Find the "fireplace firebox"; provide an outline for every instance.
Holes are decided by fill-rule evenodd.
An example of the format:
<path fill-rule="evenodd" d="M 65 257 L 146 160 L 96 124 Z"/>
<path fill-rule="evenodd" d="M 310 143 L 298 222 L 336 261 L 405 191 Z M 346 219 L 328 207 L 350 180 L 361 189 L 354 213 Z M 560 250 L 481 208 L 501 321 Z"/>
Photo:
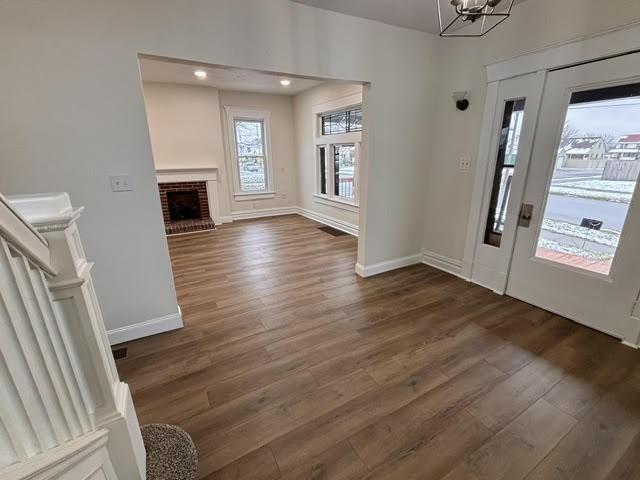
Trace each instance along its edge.
<path fill-rule="evenodd" d="M 184 192 L 180 191 L 167 192 L 167 198 L 169 210 L 169 213 L 171 221 L 176 221 L 197 219 L 201 219 L 201 214 L 199 200 L 199 195 L 197 190 L 193 190 Z"/>
<path fill-rule="evenodd" d="M 159 184 L 159 191 L 165 226 L 165 230 L 168 235 L 195 232 L 215 229 L 215 225 L 210 216 L 206 183 L 207 182 L 176 182 Z"/>

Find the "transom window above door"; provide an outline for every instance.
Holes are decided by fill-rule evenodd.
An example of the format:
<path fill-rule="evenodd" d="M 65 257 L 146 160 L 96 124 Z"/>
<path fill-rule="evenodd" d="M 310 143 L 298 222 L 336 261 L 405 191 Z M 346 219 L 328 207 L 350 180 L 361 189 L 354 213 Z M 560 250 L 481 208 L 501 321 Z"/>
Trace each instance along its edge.
<path fill-rule="evenodd" d="M 322 115 L 322 135 L 331 135 L 355 132 L 362 132 L 362 107 L 358 105 L 358 107 Z"/>

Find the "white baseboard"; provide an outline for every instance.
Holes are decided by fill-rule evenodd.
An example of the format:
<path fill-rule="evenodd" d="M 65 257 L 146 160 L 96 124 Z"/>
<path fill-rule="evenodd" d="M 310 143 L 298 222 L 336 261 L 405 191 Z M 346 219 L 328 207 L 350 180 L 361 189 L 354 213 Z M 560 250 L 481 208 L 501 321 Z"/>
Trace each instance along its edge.
<path fill-rule="evenodd" d="M 310 219 L 329 226 L 341 231 L 345 232 L 354 236 L 358 236 L 359 230 L 358 226 L 335 218 L 306 209 L 300 207 L 296 207 L 296 213 Z"/>
<path fill-rule="evenodd" d="M 226 216 L 224 216 L 220 217 L 220 223 L 223 224 L 228 223 L 232 223 L 233 221 L 233 217 L 230 215 Z"/>
<path fill-rule="evenodd" d="M 422 251 L 422 262 L 433 267 L 462 278 L 464 278 L 462 271 L 462 261 L 449 258 L 434 252 L 426 251 Z"/>
<path fill-rule="evenodd" d="M 130 341 L 140 338 L 181 328 L 184 326 L 180 310 L 178 313 L 172 314 L 131 325 L 110 330 L 107 333 L 110 344 L 113 345 Z"/>
<path fill-rule="evenodd" d="M 272 208 L 251 210 L 236 212 L 232 212 L 231 216 L 233 221 L 268 217 L 294 214 L 298 213 L 297 211 L 297 207 L 278 207 Z"/>
<path fill-rule="evenodd" d="M 240 220 L 253 219 L 285 215 L 297 214 L 355 236 L 358 236 L 358 226 L 329 216 L 296 206 L 290 207 L 280 207 L 233 212 L 230 217 L 222 217 L 222 223 L 228 223 Z"/>
<path fill-rule="evenodd" d="M 355 268 L 357 274 L 365 278 L 412 265 L 422 263 L 422 255 L 420 254 L 413 255 L 380 262 L 375 264 L 364 266 L 358 263 Z"/>
<path fill-rule="evenodd" d="M 622 340 L 621 343 L 626 346 L 635 349 L 640 349 L 640 344 L 635 344 L 631 342 L 626 340 Z"/>

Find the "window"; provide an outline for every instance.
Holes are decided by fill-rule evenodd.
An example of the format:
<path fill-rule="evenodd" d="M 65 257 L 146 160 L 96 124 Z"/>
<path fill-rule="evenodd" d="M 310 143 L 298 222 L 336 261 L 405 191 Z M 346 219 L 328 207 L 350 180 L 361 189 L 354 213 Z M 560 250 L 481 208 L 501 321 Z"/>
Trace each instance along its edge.
<path fill-rule="evenodd" d="M 524 114 L 525 99 L 505 101 L 505 106 L 494 175 L 493 186 L 490 199 L 484 243 L 497 247 L 500 247 L 509 198 L 512 179 L 516 165 L 518 149 Z"/>
<path fill-rule="evenodd" d="M 320 193 L 326 196 L 327 192 L 327 181 L 328 171 L 326 157 L 326 147 L 322 145 L 319 149 L 319 157 L 320 179 Z"/>
<path fill-rule="evenodd" d="M 352 202 L 355 200 L 355 192 L 354 188 L 355 178 L 355 145 L 334 145 L 334 195 Z"/>
<path fill-rule="evenodd" d="M 552 173 L 538 237 L 535 258 L 596 274 L 609 275 L 618 250 L 638 181 L 638 169 L 624 164 L 635 159 L 635 153 L 621 155 L 620 160 L 605 161 L 603 165 L 580 164 L 568 171 L 557 164 Z M 620 138 L 640 130 L 640 83 L 612 86 L 573 92 L 566 113 L 566 121 L 560 139 L 576 134 L 569 131 L 571 126 L 578 126 L 584 132 L 596 132 L 604 138 Z M 631 144 L 618 143 L 617 148 L 629 148 Z"/>
<path fill-rule="evenodd" d="M 359 185 L 358 174 L 363 125 L 362 106 L 362 93 L 357 93 L 318 105 L 313 108 L 314 120 L 316 124 L 315 141 L 315 163 L 316 186 L 314 194 L 314 201 L 357 213 L 359 199 L 358 195 Z"/>
<path fill-rule="evenodd" d="M 261 192 L 266 190 L 266 186 L 264 132 L 264 123 L 260 120 L 235 120 L 236 151 L 239 173 L 240 190 L 243 192 Z"/>
<path fill-rule="evenodd" d="M 237 200 L 246 200 L 264 198 L 272 198 L 276 195 L 273 190 L 271 162 L 269 144 L 269 112 L 231 107 L 225 107 L 227 114 L 229 146 L 234 180 L 234 195 Z"/>
<path fill-rule="evenodd" d="M 351 109 L 332 113 L 321 116 L 322 126 L 322 135 L 331 135 L 355 132 L 362 132 L 362 107 L 356 107 Z"/>

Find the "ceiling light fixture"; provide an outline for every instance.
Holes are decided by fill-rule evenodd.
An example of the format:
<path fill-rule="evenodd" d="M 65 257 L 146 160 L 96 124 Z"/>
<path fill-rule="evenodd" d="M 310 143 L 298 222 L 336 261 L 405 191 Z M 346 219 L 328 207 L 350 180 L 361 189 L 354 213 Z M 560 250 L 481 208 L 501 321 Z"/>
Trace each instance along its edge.
<path fill-rule="evenodd" d="M 207 78 L 207 72 L 203 70 L 196 70 L 194 73 L 194 74 L 198 79 L 203 80 Z"/>
<path fill-rule="evenodd" d="M 440 34 L 441 37 L 478 37 L 486 34 L 509 17 L 515 0 L 435 0 L 437 5 Z M 447 19 L 443 20 L 443 12 L 446 9 L 440 5 L 444 1 L 448 1 L 454 10 L 455 17 L 449 21 L 450 15 L 446 15 Z M 469 26 L 463 31 L 458 30 L 465 26 Z M 470 28 L 471 24 L 475 28 Z M 498 5 L 502 6 L 501 10 Z"/>
<path fill-rule="evenodd" d="M 281 79 L 280 82 L 281 86 L 286 87 L 290 86 L 291 82 L 291 80 L 287 79 Z"/>

